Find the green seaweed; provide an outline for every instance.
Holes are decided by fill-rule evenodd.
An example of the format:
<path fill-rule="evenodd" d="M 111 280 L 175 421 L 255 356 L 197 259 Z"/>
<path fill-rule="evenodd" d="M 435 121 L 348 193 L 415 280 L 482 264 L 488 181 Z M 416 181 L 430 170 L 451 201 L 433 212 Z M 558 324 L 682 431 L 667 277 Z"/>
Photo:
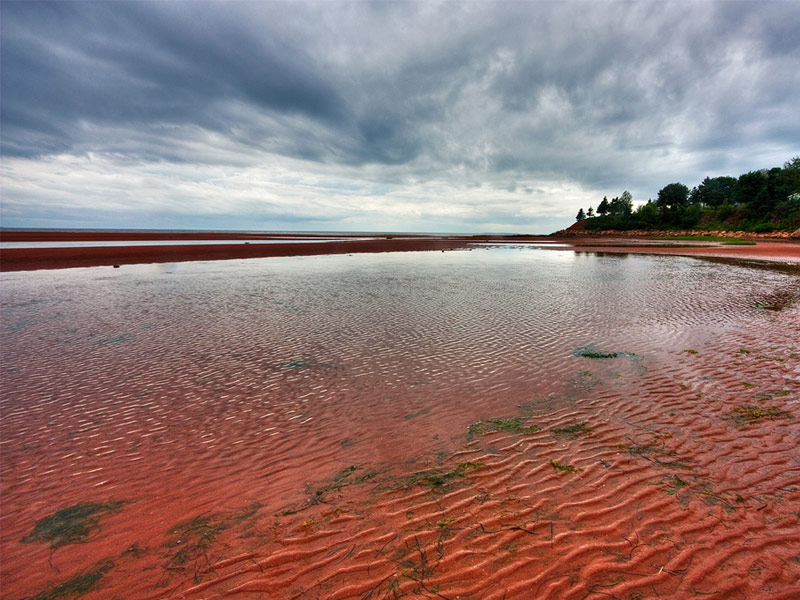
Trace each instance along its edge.
<path fill-rule="evenodd" d="M 734 502 L 732 502 L 726 497 L 714 490 L 711 483 L 707 481 L 701 480 L 699 482 L 700 487 L 698 492 L 705 502 L 710 505 L 717 506 L 722 506 L 726 511 L 731 512 L 736 510 L 736 503 L 745 501 L 739 494 L 734 495 Z"/>
<path fill-rule="evenodd" d="M 334 477 L 334 482 L 338 483 L 347 478 L 351 475 L 358 470 L 358 466 L 352 465 L 345 468 L 338 472 Z"/>
<path fill-rule="evenodd" d="M 549 463 L 554 469 L 565 472 L 574 473 L 578 472 L 578 469 L 571 465 L 567 465 L 561 464 L 554 460 L 550 460 Z"/>
<path fill-rule="evenodd" d="M 524 426 L 528 419 L 521 416 L 516 417 L 485 419 L 469 425 L 468 430 L 469 437 L 471 438 L 475 435 L 482 435 L 493 432 L 504 432 L 518 434 L 532 434 L 542 429 L 537 425 Z"/>
<path fill-rule="evenodd" d="M 600 384 L 600 380 L 591 371 L 585 370 L 581 370 L 571 384 L 571 387 L 579 391 L 584 392 L 588 391 Z"/>
<path fill-rule="evenodd" d="M 765 419 L 771 420 L 785 418 L 792 418 L 792 415 L 786 411 L 773 407 L 761 407 L 750 405 L 742 405 L 733 410 L 731 417 L 735 424 L 741 426 L 758 422 Z"/>
<path fill-rule="evenodd" d="M 334 475 L 331 482 L 313 490 L 311 502 L 313 504 L 324 501 L 325 495 L 332 491 L 338 491 L 347 486 L 363 484 L 381 473 L 381 471 L 376 470 L 372 470 L 353 476 L 356 472 L 363 469 L 355 465 L 351 465 L 341 470 Z"/>
<path fill-rule="evenodd" d="M 574 351 L 574 355 L 578 357 L 594 359 L 609 359 L 618 357 L 620 353 L 616 352 L 604 353 L 596 350 L 594 344 L 589 344 Z"/>
<path fill-rule="evenodd" d="M 71 598 L 85 594 L 92 590 L 94 587 L 106 573 L 114 567 L 114 563 L 110 561 L 98 564 L 93 570 L 78 574 L 68 580 L 47 589 L 32 597 L 31 600 L 56 600 L 64 598 Z"/>
<path fill-rule="evenodd" d="M 670 475 L 666 480 L 661 482 L 668 484 L 664 491 L 669 495 L 673 495 L 682 488 L 688 486 L 689 484 L 676 475 Z"/>
<path fill-rule="evenodd" d="M 453 469 L 447 472 L 437 471 L 426 471 L 414 474 L 398 480 L 393 487 L 396 489 L 401 489 L 419 485 L 434 488 L 438 488 L 447 484 L 457 479 L 463 478 L 469 473 L 483 467 L 482 463 L 465 462 L 459 464 Z"/>
<path fill-rule="evenodd" d="M 656 458 L 655 461 L 658 465 L 665 468 L 674 469 L 691 469 L 691 466 L 685 463 L 678 461 L 662 461 Z"/>
<path fill-rule="evenodd" d="M 554 436 L 558 438 L 575 436 L 583 434 L 590 433 L 591 429 L 584 423 L 575 423 L 575 424 L 563 427 L 553 428 L 551 431 Z"/>
<path fill-rule="evenodd" d="M 363 471 L 363 468 L 355 465 L 351 465 L 340 470 L 326 483 L 317 488 L 310 484 L 306 485 L 307 500 L 301 505 L 290 506 L 275 514 L 275 516 L 286 516 L 294 514 L 321 503 L 329 503 L 331 499 L 327 496 L 331 492 L 339 492 L 342 488 L 354 485 L 360 485 L 366 483 L 372 479 L 383 473 L 387 469 Z M 364 471 L 360 473 L 356 472 Z"/>
<path fill-rule="evenodd" d="M 381 473 L 381 471 L 375 470 L 371 470 L 364 473 L 358 475 L 352 479 L 351 485 L 356 485 L 364 483 L 377 476 Z"/>
<path fill-rule="evenodd" d="M 165 545 L 168 549 L 178 549 L 167 556 L 167 561 L 164 565 L 165 570 L 181 570 L 190 562 L 205 556 L 208 548 L 215 542 L 217 536 L 224 531 L 254 516 L 261 507 L 261 503 L 253 503 L 238 511 L 223 515 L 199 515 L 179 523 L 172 527 L 167 533 L 173 537 L 167 541 Z"/>
<path fill-rule="evenodd" d="M 99 522 L 102 514 L 119 511 L 126 501 L 110 501 L 105 503 L 82 502 L 60 510 L 49 516 L 38 521 L 31 532 L 20 540 L 23 543 L 49 542 L 51 547 L 55 549 L 66 545 L 85 542 L 95 530 L 99 530 Z"/>
<path fill-rule="evenodd" d="M 184 569 L 188 563 L 206 555 L 207 550 L 214 542 L 218 534 L 230 526 L 224 521 L 215 522 L 211 517 L 198 516 L 174 526 L 168 533 L 174 537 L 165 544 L 169 549 L 178 549 L 167 555 L 167 560 L 162 567 L 168 571 Z"/>
<path fill-rule="evenodd" d="M 627 451 L 630 455 L 643 456 L 659 451 L 657 447 L 650 445 L 638 445 L 622 444 L 618 444 L 617 447 L 618 449 Z"/>

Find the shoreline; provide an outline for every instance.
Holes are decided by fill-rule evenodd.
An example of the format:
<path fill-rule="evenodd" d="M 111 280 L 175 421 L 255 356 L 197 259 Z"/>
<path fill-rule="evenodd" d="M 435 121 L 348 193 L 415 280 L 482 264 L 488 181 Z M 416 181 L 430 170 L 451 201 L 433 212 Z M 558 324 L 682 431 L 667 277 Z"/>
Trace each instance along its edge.
<path fill-rule="evenodd" d="M 448 237 L 424 237 L 407 235 L 373 236 L 354 234 L 337 235 L 321 234 L 233 234 L 170 233 L 45 232 L 15 232 L 2 234 L 2 241 L 10 242 L 91 241 L 216 241 L 211 245 L 103 246 L 56 248 L 18 248 L 0 250 L 0 272 L 173 262 L 220 260 L 361 253 L 445 250 L 465 249 L 467 245 L 463 239 Z M 240 242 L 266 240 L 277 242 L 266 244 Z M 236 241 L 241 243 L 219 244 L 220 240 Z"/>
<path fill-rule="evenodd" d="M 798 597 L 796 443 L 799 357 L 791 332 L 800 314 L 797 268 L 718 268 L 712 262 L 538 252 L 548 244 L 532 240 L 479 254 L 396 254 L 384 260 L 245 261 L 123 270 L 45 271 L 37 275 L 3 276 L 3 449 L 2 574 L 12 598 L 49 597 L 88 576 L 97 581 L 85 600 L 229 597 L 324 598 L 415 597 L 421 577 L 444 598 L 574 598 L 591 596 L 599 584 L 616 597 L 682 598 L 716 590 L 725 598 Z"/>
<path fill-rule="evenodd" d="M 16 248 L 0 250 L 0 272 L 174 262 L 387 252 L 468 250 L 479 244 L 527 244 L 545 249 L 572 250 L 577 252 L 659 254 L 706 257 L 720 257 L 800 263 L 800 241 L 789 239 L 757 238 L 754 245 L 727 245 L 716 242 L 688 242 L 657 240 L 649 236 L 622 235 L 485 236 L 430 236 L 403 234 L 397 235 L 280 233 L 124 232 L 13 231 L 3 232 L 0 238 L 4 242 L 155 241 L 215 241 L 212 245 L 106 246 L 55 248 Z M 267 240 L 275 243 L 240 243 Z M 225 240 L 238 243 L 220 244 Z"/>

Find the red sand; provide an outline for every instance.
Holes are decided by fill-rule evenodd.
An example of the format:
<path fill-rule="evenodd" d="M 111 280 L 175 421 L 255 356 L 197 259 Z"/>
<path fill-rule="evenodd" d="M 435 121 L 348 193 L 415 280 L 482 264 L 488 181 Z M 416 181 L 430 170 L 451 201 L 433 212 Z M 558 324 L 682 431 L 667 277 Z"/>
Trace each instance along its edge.
<path fill-rule="evenodd" d="M 160 289 L 148 278 L 124 295 L 102 277 L 71 296 L 67 273 L 38 297 L 20 295 L 6 313 L 30 319 L 4 322 L 2 453 L 2 596 L 15 600 L 52 590 L 75 576 L 103 573 L 84 600 L 345 599 L 442 598 L 446 600 L 710 598 L 791 600 L 800 596 L 800 477 L 797 428 L 800 362 L 796 340 L 797 306 L 776 310 L 755 309 L 741 290 L 730 290 L 723 321 L 708 335 L 691 327 L 694 312 L 704 326 L 702 305 L 687 304 L 685 321 L 663 320 L 664 346 L 655 348 L 630 333 L 625 349 L 644 356 L 643 366 L 626 356 L 597 362 L 561 348 L 564 337 L 597 336 L 603 319 L 593 312 L 571 328 L 524 337 L 537 319 L 519 325 L 501 302 L 495 314 L 446 288 L 385 312 L 366 290 L 354 289 L 304 309 L 300 291 L 285 297 L 273 279 L 236 289 L 255 293 L 253 298 L 203 280 L 183 289 L 173 277 Z M 81 501 L 127 500 L 121 511 L 100 515 L 86 542 L 50 549 L 47 543 L 20 543 L 42 517 Z M 476 419 L 518 415 L 539 430 L 466 433 Z M 736 424 L 735 413 L 745 405 L 793 414 Z M 787 276 L 770 285 L 755 277 L 752 287 L 796 298 L 797 286 Z M 701 249 L 746 258 L 763 257 L 747 246 Z M 294 363 L 327 350 L 341 356 L 340 363 Z M 295 409 L 308 394 L 313 421 Z M 415 240 L 397 240 L 400 249 L 426 249 Z M 374 240 L 361 248 L 384 248 L 395 240 Z M 446 385 L 439 383 L 454 363 L 460 368 Z M 779 244 L 791 261 L 795 245 Z M 582 422 L 585 431 L 562 431 Z"/>
<path fill-rule="evenodd" d="M 800 241 L 759 241 L 754 245 L 743 246 L 716 244 L 704 244 L 691 247 L 683 243 L 675 242 L 655 247 L 656 242 L 628 238 L 554 237 L 446 236 L 381 236 L 294 234 L 202 233 L 120 233 L 98 232 L 2 232 L 0 240 L 8 242 L 65 241 L 233 240 L 240 241 L 271 240 L 276 241 L 288 238 L 307 238 L 308 242 L 197 245 L 10 249 L 0 250 L 0 271 L 12 271 L 133 264 L 335 254 L 464 249 L 477 242 L 542 244 L 557 242 L 568 244 L 553 249 L 572 249 L 576 251 L 725 257 L 800 262 Z M 333 237 L 341 241 L 324 242 L 314 241 Z"/>
<path fill-rule="evenodd" d="M 687 256 L 727 257 L 734 258 L 764 260 L 775 260 L 789 262 L 800 262 L 800 241 L 758 241 L 753 245 L 728 245 L 720 243 L 699 243 L 693 247 L 684 242 L 661 242 L 670 245 L 650 246 L 657 243 L 651 240 L 637 240 L 629 238 L 612 239 L 606 238 L 576 238 L 572 237 L 557 240 L 569 244 L 575 251 L 650 254 L 663 254 Z"/>
<path fill-rule="evenodd" d="M 279 240 L 289 238 L 308 238 L 309 242 L 233 244 L 156 246 L 129 246 L 17 249 L 0 250 L 0 271 L 11 271 L 151 263 L 317 255 L 322 254 L 345 254 L 367 252 L 390 252 L 424 250 L 451 250 L 465 247 L 464 241 L 446 237 L 374 236 L 370 240 L 351 239 L 371 236 L 349 236 L 274 234 L 214 234 L 181 233 L 169 234 L 143 233 L 4 232 L 0 240 L 8 242 L 51 241 L 132 241 L 205 240 Z M 313 241 L 332 237 L 345 238 L 340 241 Z"/>

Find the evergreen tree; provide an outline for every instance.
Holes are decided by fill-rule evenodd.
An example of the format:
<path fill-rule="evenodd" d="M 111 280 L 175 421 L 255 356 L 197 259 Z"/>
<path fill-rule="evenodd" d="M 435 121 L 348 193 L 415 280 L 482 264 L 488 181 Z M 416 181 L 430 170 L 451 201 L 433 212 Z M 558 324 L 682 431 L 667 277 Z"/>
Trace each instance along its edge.
<path fill-rule="evenodd" d="M 619 205 L 620 205 L 621 213 L 626 216 L 630 216 L 633 211 L 633 201 L 632 194 L 626 190 L 621 194 Z"/>
<path fill-rule="evenodd" d="M 581 221 L 585 219 L 587 217 L 586 216 L 583 209 L 581 208 L 580 208 L 576 216 L 576 221 Z"/>
<path fill-rule="evenodd" d="M 627 191 L 609 201 L 605 196 L 595 212 L 591 206 L 582 216 L 591 221 L 586 224 L 587 229 L 614 229 L 621 230 L 639 228 L 705 228 L 740 229 L 745 231 L 766 232 L 780 229 L 791 231 L 800 226 L 800 157 L 795 157 L 778 167 L 757 170 L 742 174 L 738 178 L 729 176 L 707 177 L 689 192 L 689 188 L 678 182 L 668 184 L 658 192 L 657 198 L 634 210 L 632 195 Z"/>

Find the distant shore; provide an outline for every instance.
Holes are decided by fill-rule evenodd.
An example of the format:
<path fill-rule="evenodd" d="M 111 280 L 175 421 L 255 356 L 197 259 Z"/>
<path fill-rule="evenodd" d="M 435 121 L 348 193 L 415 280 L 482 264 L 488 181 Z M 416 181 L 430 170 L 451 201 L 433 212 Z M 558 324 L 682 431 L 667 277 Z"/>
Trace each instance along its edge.
<path fill-rule="evenodd" d="M 64 247 L 66 248 L 8 248 L 0 251 L 0 271 L 13 271 L 151 263 L 216 260 L 378 252 L 463 249 L 468 245 L 462 238 L 389 235 L 372 236 L 352 234 L 340 235 L 304 234 L 197 233 L 167 232 L 162 233 L 88 232 L 31 232 L 15 231 L 1 233 L 0 238 L 3 242 L 66 242 L 171 241 L 180 242 L 209 240 L 215 244 Z M 229 239 L 231 244 L 218 243 Z M 266 241 L 275 243 L 256 243 Z"/>
<path fill-rule="evenodd" d="M 159 242 L 160 245 L 9 248 L 0 250 L 0 271 L 16 271 L 173 262 L 384 252 L 467 250 L 488 243 L 530 244 L 539 248 L 590 252 L 664 254 L 755 259 L 800 263 L 800 240 L 756 238 L 754 244 L 742 246 L 713 242 L 671 241 L 653 239 L 653 234 L 618 235 L 488 236 L 470 236 L 335 234 L 254 233 L 148 232 L 5 231 L 0 234 L 0 242 Z M 185 245 L 187 241 L 208 241 L 214 243 Z M 176 245 L 163 244 L 175 240 Z"/>

